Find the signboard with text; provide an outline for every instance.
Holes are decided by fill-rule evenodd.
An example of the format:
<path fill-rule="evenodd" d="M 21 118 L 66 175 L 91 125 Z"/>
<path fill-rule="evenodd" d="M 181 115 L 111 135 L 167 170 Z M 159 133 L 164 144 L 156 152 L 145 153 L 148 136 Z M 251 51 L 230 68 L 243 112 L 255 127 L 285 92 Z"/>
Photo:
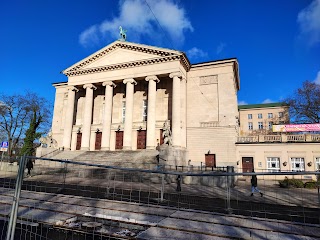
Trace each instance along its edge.
<path fill-rule="evenodd" d="M 4 152 L 8 151 L 9 143 L 5 141 L 6 142 L 2 142 L 1 145 L 0 151 Z"/>
<path fill-rule="evenodd" d="M 320 131 L 320 124 L 316 123 L 318 124 L 296 124 L 278 125 L 273 125 L 272 130 L 273 128 L 273 132 L 307 132 Z"/>

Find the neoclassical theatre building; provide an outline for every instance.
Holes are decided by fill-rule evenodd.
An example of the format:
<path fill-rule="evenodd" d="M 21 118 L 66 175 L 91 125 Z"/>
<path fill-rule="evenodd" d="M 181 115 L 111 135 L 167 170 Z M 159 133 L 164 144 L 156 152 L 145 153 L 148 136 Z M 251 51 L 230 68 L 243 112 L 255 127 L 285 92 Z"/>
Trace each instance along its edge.
<path fill-rule="evenodd" d="M 73 151 L 81 150 L 90 151 L 122 151 L 129 150 L 140 151 L 144 149 L 156 149 L 157 145 L 163 143 L 163 132 L 165 123 L 170 126 L 172 143 L 172 148 L 185 150 L 188 154 L 186 161 L 203 162 L 207 159 L 214 158 L 217 166 L 226 166 L 230 161 L 235 162 L 236 156 L 236 144 L 238 129 L 238 117 L 237 94 L 239 87 L 239 75 L 237 58 L 192 64 L 183 52 L 118 40 L 64 70 L 63 74 L 67 76 L 67 81 L 53 84 L 56 90 L 52 128 L 52 138 L 56 140 L 58 147 Z"/>

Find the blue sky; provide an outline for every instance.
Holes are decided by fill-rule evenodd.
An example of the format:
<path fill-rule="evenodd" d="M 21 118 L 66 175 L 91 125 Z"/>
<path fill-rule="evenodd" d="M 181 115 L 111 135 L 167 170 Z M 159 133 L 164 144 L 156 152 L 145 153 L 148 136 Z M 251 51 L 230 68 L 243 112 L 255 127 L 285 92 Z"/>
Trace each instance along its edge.
<path fill-rule="evenodd" d="M 240 90 L 238 96 L 239 103 L 251 104 L 281 101 L 288 96 L 306 80 L 317 81 L 320 85 L 320 0 L 260 0 L 219 0 L 187 0 L 183 1 L 167 0 L 113 0 L 105 1 L 93 0 L 87 1 L 37 0 L 21 1 L 0 1 L 0 76 L 1 82 L 0 91 L 8 94 L 21 93 L 27 90 L 33 91 L 53 102 L 55 90 L 51 83 L 67 81 L 67 77 L 59 72 L 114 41 L 118 38 L 118 28 L 121 24 L 127 31 L 128 41 L 175 49 L 186 52 L 192 63 L 237 57 L 240 67 Z"/>

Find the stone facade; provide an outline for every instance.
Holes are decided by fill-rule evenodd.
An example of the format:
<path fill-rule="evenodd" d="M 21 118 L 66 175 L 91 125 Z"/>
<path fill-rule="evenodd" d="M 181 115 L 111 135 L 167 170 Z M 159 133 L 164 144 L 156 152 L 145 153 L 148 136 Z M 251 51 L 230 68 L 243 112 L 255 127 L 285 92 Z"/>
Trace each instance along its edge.
<path fill-rule="evenodd" d="M 158 144 L 162 144 L 162 132 L 165 121 L 169 123 L 172 134 L 172 147 L 185 153 L 184 165 L 190 159 L 192 164 L 198 164 L 205 161 L 205 155 L 214 155 L 216 166 L 235 165 L 236 149 L 235 145 L 238 129 L 237 92 L 239 88 L 238 63 L 236 59 L 229 59 L 191 65 L 186 56 L 183 52 L 121 41 L 116 41 L 63 71 L 68 78 L 67 82 L 52 84 L 56 89 L 54 112 L 52 127 L 52 138 L 56 140 L 59 148 L 72 151 L 81 150 L 99 151 L 104 150 L 128 150 L 155 149 Z"/>
<path fill-rule="evenodd" d="M 299 171 L 320 171 L 320 138 L 317 142 L 306 142 L 286 143 L 288 142 L 278 143 L 267 142 L 261 143 L 237 143 L 237 156 L 239 172 L 251 172 L 253 168 L 257 172 L 275 172 L 280 171 L 284 172 Z M 285 176 L 263 176 L 267 179 L 283 179 Z M 300 178 L 305 179 L 315 178 L 315 175 L 305 175 Z"/>

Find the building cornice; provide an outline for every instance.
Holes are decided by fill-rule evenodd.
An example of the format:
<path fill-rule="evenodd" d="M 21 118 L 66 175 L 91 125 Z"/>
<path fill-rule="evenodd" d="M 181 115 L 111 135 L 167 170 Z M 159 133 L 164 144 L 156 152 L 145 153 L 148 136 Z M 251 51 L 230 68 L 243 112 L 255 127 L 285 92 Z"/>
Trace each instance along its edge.
<path fill-rule="evenodd" d="M 171 50 L 162 49 L 160 48 L 150 47 L 143 45 L 134 44 L 127 42 L 122 42 L 116 41 L 116 42 L 95 53 L 76 64 L 75 64 L 61 72 L 67 76 L 75 76 L 108 71 L 116 70 L 144 65 L 154 64 L 171 61 L 175 61 L 179 60 L 182 66 L 189 72 L 191 65 L 185 54 L 182 52 Z M 101 58 L 119 48 L 134 51 L 146 53 L 158 56 L 157 57 L 150 59 L 136 61 L 110 65 L 93 68 L 84 69 L 84 67 Z"/>
<path fill-rule="evenodd" d="M 67 76 L 76 76 L 103 72 L 117 70 L 135 67 L 138 66 L 150 65 L 160 63 L 174 61 L 180 60 L 181 63 L 181 56 L 177 55 L 174 56 L 170 56 L 166 57 L 149 59 L 123 63 L 119 64 L 110 65 L 93 68 L 75 70 L 71 71 L 63 72 Z M 182 64 L 186 69 L 187 65 L 185 67 L 183 63 Z"/>

